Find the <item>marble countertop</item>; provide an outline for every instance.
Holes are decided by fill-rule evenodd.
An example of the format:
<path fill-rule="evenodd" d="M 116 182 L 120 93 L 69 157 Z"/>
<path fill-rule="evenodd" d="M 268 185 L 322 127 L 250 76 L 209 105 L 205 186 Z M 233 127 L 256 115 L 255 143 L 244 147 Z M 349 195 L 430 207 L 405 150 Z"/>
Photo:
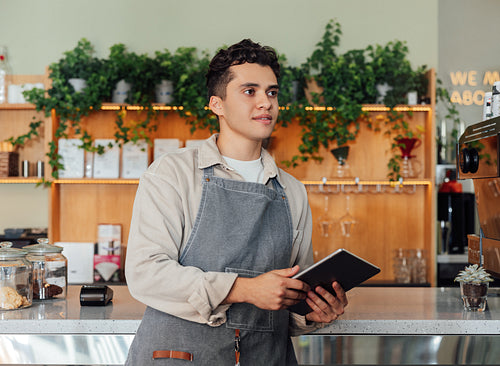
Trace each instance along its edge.
<path fill-rule="evenodd" d="M 4 311 L 0 311 L 0 334 L 7 334 L 11 333 L 20 334 L 104 334 L 135 334 L 145 309 L 145 305 L 132 298 L 126 286 L 109 286 L 113 291 L 113 299 L 107 306 L 80 306 L 79 298 L 81 286 L 70 285 L 68 289 L 67 299 L 61 300 L 34 300 L 32 306 L 23 309 Z"/>
<path fill-rule="evenodd" d="M 500 335 L 500 293 L 498 288 L 489 288 L 487 312 L 470 312 L 464 311 L 459 288 L 413 288 L 391 287 L 384 288 L 364 287 L 358 287 L 348 292 L 348 298 L 349 304 L 346 308 L 345 313 L 336 321 L 326 327 L 315 332 L 317 334 L 370 335 Z"/>
<path fill-rule="evenodd" d="M 490 288 L 488 300 L 488 311 L 479 313 L 465 312 L 460 297 L 459 288 L 359 287 L 348 292 L 349 305 L 344 313 L 338 320 L 314 334 L 373 335 L 482 335 L 500 334 L 500 289 Z M 69 286 L 67 300 L 57 300 L 35 301 L 32 306 L 24 309 L 7 311 L 0 311 L 0 334 L 134 334 L 139 325 L 145 306 L 131 297 L 126 286 L 111 286 L 114 292 L 113 302 L 103 307 L 80 306 L 79 300 L 80 286 Z"/>

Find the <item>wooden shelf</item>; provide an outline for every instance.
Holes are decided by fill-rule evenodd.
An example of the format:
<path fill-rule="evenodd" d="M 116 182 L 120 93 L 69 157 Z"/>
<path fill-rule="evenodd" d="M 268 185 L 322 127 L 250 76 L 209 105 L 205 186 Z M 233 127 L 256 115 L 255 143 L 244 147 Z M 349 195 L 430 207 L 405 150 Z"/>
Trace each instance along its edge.
<path fill-rule="evenodd" d="M 421 146 L 415 150 L 416 159 L 421 162 L 422 170 L 417 177 L 397 182 L 387 181 L 387 163 L 392 154 L 390 150 L 391 142 L 389 137 L 368 127 L 367 120 L 360 120 L 360 130 L 355 141 L 348 143 L 350 147 L 348 160 L 353 176 L 361 179 L 336 179 L 334 172 L 337 162 L 329 150 L 321 147 L 318 154 L 324 159 L 321 164 L 312 160 L 290 169 L 283 162 L 297 154 L 302 128 L 297 120 L 291 122 L 287 128 L 277 125 L 269 149 L 279 167 L 303 182 L 307 186 L 314 223 L 313 234 L 313 247 L 316 260 L 341 247 L 345 248 L 381 267 L 382 271 L 378 276 L 379 281 L 392 281 L 392 251 L 397 248 L 421 248 L 427 250 L 429 263 L 435 264 L 436 230 L 435 186 L 435 126 L 434 122 L 435 74 L 430 72 L 430 105 L 397 106 L 396 110 L 404 115 L 407 122 L 413 127 L 420 125 L 425 128 Z M 138 179 L 86 179 L 57 179 L 50 188 L 49 227 L 49 237 L 52 242 L 61 241 L 75 242 L 96 240 L 97 223 L 114 223 L 121 224 L 125 252 Z M 126 108 L 125 122 L 135 121 L 141 112 L 141 107 L 132 105 L 105 103 L 101 109 L 82 119 L 81 126 L 94 138 L 112 138 L 116 130 L 115 122 L 117 110 Z M 190 125 L 177 113 L 157 113 L 157 129 L 151 133 L 151 140 L 158 138 L 177 138 L 182 141 L 190 139 L 203 139 L 210 136 L 209 131 L 190 132 Z M 33 115 L 37 113 L 32 105 L 0 105 L 0 139 L 24 133 Z M 54 133 L 58 124 L 57 115 L 45 122 L 43 134 L 38 141 L 33 141 L 20 152 L 20 160 L 36 161 L 46 154 L 48 142 L 54 139 Z M 350 195 L 349 205 L 350 211 L 356 222 L 349 238 L 342 237 L 338 221 L 346 212 L 346 195 Z M 328 197 L 328 211 L 333 223 L 330 237 L 322 237 L 317 220 L 325 211 L 325 197 Z M 364 105 L 363 109 L 371 120 L 381 120 L 388 114 L 389 108 L 379 105 Z M 181 110 L 182 106 L 153 105 L 154 109 L 169 111 Z M 431 284 L 436 284 L 436 270 L 432 264 L 428 272 L 428 279 Z M 28 178 L 9 178 L 4 183 L 31 183 Z M 338 194 L 324 195 L 319 187 L 326 187 Z M 46 179 L 50 178 L 50 169 L 46 168 Z"/>
<path fill-rule="evenodd" d="M 0 184 L 38 184 L 42 183 L 42 179 L 34 177 L 26 177 L 28 178 L 20 177 L 2 177 L 4 178 L 0 178 Z"/>
<path fill-rule="evenodd" d="M 105 184 L 114 185 L 136 185 L 139 183 L 139 179 L 100 179 L 86 178 L 82 179 L 76 178 L 68 178 L 66 179 L 58 179 L 53 181 L 54 184 L 90 184 L 101 185 Z"/>
<path fill-rule="evenodd" d="M 35 110 L 36 108 L 37 107 L 33 104 L 29 103 L 11 104 L 7 103 L 2 103 L 4 104 L 0 104 L 0 110 Z"/>
<path fill-rule="evenodd" d="M 430 180 L 414 179 L 402 179 L 398 181 L 380 180 L 362 180 L 354 178 L 355 179 L 347 179 L 312 181 L 302 181 L 303 184 L 307 186 L 332 186 L 343 185 L 350 186 L 377 185 L 394 187 L 397 186 L 411 186 L 415 185 L 420 186 L 428 186 L 434 183 Z"/>

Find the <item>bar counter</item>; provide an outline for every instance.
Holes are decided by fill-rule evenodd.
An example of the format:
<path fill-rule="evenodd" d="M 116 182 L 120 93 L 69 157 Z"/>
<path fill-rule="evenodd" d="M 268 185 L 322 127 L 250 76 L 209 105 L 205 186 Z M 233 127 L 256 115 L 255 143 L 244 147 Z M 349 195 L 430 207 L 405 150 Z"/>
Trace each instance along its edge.
<path fill-rule="evenodd" d="M 112 303 L 101 307 L 80 306 L 79 299 L 80 286 L 69 286 L 67 300 L 35 301 L 30 308 L 0 312 L 0 364 L 26 364 L 119 365 L 124 363 L 128 349 L 142 317 L 145 306 L 131 297 L 126 286 L 112 286 L 114 293 Z M 489 289 L 488 310 L 480 313 L 464 312 L 458 288 L 357 287 L 348 293 L 349 305 L 343 315 L 334 323 L 310 335 L 294 338 L 300 364 L 333 364 L 332 355 L 322 356 L 326 351 L 324 345 L 327 340 L 363 336 L 401 337 L 408 336 L 413 339 L 425 338 L 431 336 L 478 336 L 498 340 L 500 333 L 500 299 L 497 289 Z"/>

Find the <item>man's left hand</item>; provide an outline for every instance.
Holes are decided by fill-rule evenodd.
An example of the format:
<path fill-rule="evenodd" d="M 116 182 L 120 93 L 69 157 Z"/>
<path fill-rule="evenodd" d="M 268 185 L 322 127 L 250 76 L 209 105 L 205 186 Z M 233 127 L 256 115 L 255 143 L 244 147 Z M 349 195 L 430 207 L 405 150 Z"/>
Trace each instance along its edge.
<path fill-rule="evenodd" d="M 324 323 L 329 323 L 335 320 L 344 313 L 344 309 L 348 303 L 346 295 L 344 291 L 338 282 L 334 282 L 332 286 L 335 292 L 336 296 L 334 296 L 323 288 L 319 286 L 307 293 L 306 302 L 313 311 L 307 314 L 306 318 L 308 321 Z"/>

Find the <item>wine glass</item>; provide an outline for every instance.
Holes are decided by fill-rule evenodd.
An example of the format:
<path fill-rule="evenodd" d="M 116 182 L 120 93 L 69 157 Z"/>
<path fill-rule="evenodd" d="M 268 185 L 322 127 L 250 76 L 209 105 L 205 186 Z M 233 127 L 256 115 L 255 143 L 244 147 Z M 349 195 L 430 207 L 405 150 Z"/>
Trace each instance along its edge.
<path fill-rule="evenodd" d="M 344 237 L 350 237 L 351 233 L 352 227 L 356 222 L 355 218 L 350 214 L 349 209 L 350 196 L 346 194 L 346 212 L 339 220 L 339 221 L 341 228 L 341 232 Z"/>
<path fill-rule="evenodd" d="M 328 193 L 324 193 L 324 209 L 322 214 L 318 219 L 318 224 L 321 236 L 326 238 L 330 236 L 330 231 L 333 221 L 328 211 L 329 201 L 329 195 Z"/>

